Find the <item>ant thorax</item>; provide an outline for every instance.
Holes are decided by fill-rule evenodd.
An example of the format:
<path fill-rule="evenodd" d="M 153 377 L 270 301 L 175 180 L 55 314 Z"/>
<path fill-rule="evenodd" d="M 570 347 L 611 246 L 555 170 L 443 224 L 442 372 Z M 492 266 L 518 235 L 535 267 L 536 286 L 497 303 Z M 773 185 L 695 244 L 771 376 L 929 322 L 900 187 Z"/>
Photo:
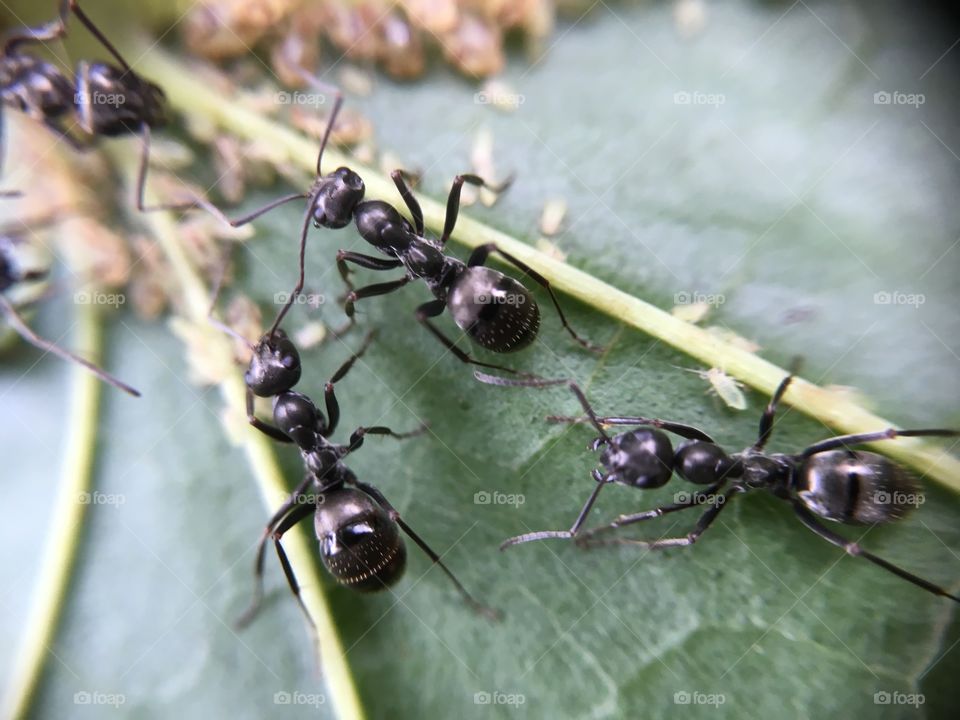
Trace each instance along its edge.
<path fill-rule="evenodd" d="M 745 486 L 752 488 L 766 488 L 772 490 L 785 490 L 792 480 L 795 470 L 795 464 L 788 456 L 780 454 L 769 455 L 750 451 L 733 455 L 734 467 L 742 472 L 737 476 Z"/>

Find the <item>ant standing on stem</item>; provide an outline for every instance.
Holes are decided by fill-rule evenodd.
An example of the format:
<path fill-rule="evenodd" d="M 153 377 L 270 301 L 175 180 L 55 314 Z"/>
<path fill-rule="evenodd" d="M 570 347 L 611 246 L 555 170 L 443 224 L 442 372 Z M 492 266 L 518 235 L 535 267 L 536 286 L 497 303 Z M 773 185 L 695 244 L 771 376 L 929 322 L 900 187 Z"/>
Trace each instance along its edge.
<path fill-rule="evenodd" d="M 429 321 L 449 308 L 456 324 L 482 347 L 500 353 L 516 351 L 530 345 L 538 334 L 541 313 L 535 300 L 522 284 L 498 271 L 483 266 L 494 252 L 546 289 L 566 331 L 579 345 L 594 351 L 602 350 L 580 337 L 568 323 L 548 280 L 522 261 L 490 242 L 475 249 L 466 263 L 444 254 L 444 248 L 457 222 L 462 185 L 466 183 L 502 192 L 513 180 L 494 186 L 474 174 L 457 175 L 449 193 L 444 229 L 439 240 L 426 238 L 422 210 L 399 169 L 390 174 L 412 217 L 413 225 L 388 203 L 377 200 L 364 200 L 365 186 L 361 177 L 349 167 L 340 167 L 325 176 L 321 172 L 322 158 L 343 101 L 340 91 L 301 71 L 318 90 L 334 94 L 335 99 L 318 151 L 315 181 L 307 191 L 285 195 L 242 217 L 232 220 L 204 198 L 193 198 L 193 205 L 207 210 L 233 227 L 242 226 L 281 205 L 299 199 L 308 199 L 300 234 L 298 280 L 269 331 L 272 336 L 304 287 L 306 242 L 311 221 L 316 228 L 342 229 L 353 220 L 361 236 L 387 258 L 380 258 L 340 249 L 337 256 L 338 269 L 348 288 L 345 310 L 353 323 L 355 302 L 360 299 L 390 293 L 415 280 L 423 280 L 436 298 L 418 307 L 415 317 L 462 362 L 516 374 L 515 370 L 473 359 Z M 349 277 L 348 263 L 378 272 L 404 267 L 406 274 L 397 280 L 355 288 Z"/>
<path fill-rule="evenodd" d="M 258 545 L 255 569 L 255 595 L 251 604 L 238 621 L 239 627 L 248 624 L 258 612 L 263 596 L 263 574 L 266 543 L 272 538 L 289 586 L 312 626 L 313 622 L 300 596 L 300 589 L 281 542 L 284 533 L 312 515 L 323 564 L 338 583 L 364 593 L 384 590 L 399 579 L 406 565 L 406 552 L 401 530 L 448 576 L 465 602 L 474 610 L 493 619 L 498 614 L 474 599 L 426 542 L 407 524 L 376 486 L 362 481 L 343 463 L 343 458 L 361 447 L 366 435 L 382 435 L 403 439 L 423 434 L 425 425 L 409 433 L 396 433 L 384 426 L 358 427 L 351 435 L 348 445 L 334 444 L 330 439 L 339 424 L 340 410 L 334 388 L 369 347 L 373 333 L 367 336 L 362 347 L 338 369 L 324 387 L 325 415 L 308 396 L 293 390 L 302 375 L 299 351 L 281 328 L 264 334 L 256 345 L 250 346 L 253 354 L 245 375 L 248 422 L 275 441 L 294 444 L 299 448 L 306 471 L 304 479 L 268 522 Z M 273 398 L 273 425 L 258 419 L 254 412 L 254 396 Z M 233 330 L 214 320 L 215 325 L 241 339 Z"/>
<path fill-rule="evenodd" d="M 598 417 L 576 383 L 567 383 L 586 413 L 586 418 L 548 416 L 550 422 L 591 423 L 599 435 L 589 444 L 592 451 L 603 449 L 599 459 L 603 469 L 592 470 L 595 487 L 569 530 L 531 532 L 503 541 L 501 549 L 526 542 L 551 538 L 577 539 L 578 544 L 630 544 L 652 549 L 694 545 L 734 496 L 761 489 L 790 504 L 800 522 L 812 532 L 852 556 L 860 557 L 931 593 L 960 602 L 958 596 L 879 557 L 821 524 L 821 519 L 852 525 L 876 525 L 897 521 L 912 511 L 919 493 L 918 483 L 908 472 L 881 454 L 853 448 L 864 444 L 902 437 L 959 437 L 960 431 L 945 429 L 886 430 L 832 437 L 814 444 L 795 454 L 767 453 L 763 451 L 772 434 L 777 407 L 794 377 L 789 374 L 779 385 L 761 417 L 756 443 L 739 453 L 727 454 L 708 434 L 694 427 L 660 419 L 640 417 Z M 706 487 L 683 501 L 620 517 L 608 524 L 579 533 L 601 490 L 611 482 L 641 489 L 661 487 L 675 474 L 692 483 Z M 708 506 L 688 535 L 647 541 L 628 538 L 594 539 L 598 533 L 703 505 Z M 491 385 L 542 387 L 565 382 L 497 378 L 477 371 L 476 378 Z M 604 426 L 648 426 L 610 436 Z M 665 431 L 687 440 L 674 449 Z"/>

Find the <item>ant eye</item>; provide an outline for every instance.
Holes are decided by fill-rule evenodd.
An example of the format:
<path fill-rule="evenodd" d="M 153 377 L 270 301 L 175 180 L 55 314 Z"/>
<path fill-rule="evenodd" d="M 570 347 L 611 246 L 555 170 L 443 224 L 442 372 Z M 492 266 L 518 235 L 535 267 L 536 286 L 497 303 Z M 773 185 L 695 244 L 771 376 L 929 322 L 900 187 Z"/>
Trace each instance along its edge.
<path fill-rule="evenodd" d="M 283 366 L 288 369 L 292 369 L 296 364 L 296 359 L 291 355 L 286 355 L 280 360 Z"/>

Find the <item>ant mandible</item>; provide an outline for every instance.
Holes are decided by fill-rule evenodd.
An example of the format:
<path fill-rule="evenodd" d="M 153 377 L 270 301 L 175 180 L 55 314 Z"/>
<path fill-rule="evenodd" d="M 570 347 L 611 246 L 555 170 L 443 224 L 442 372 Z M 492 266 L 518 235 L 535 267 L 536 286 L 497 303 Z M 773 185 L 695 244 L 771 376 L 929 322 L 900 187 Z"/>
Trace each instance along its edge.
<path fill-rule="evenodd" d="M 374 592 L 386 589 L 399 579 L 406 565 L 406 550 L 400 531 L 407 535 L 452 582 L 464 601 L 476 611 L 495 619 L 497 614 L 473 598 L 441 559 L 409 525 L 376 487 L 361 480 L 342 462 L 344 457 L 361 447 L 366 435 L 383 435 L 403 439 L 424 433 L 426 426 L 407 433 L 397 433 L 384 426 L 358 427 L 351 435 L 348 445 L 334 444 L 330 439 L 339 424 L 340 409 L 333 386 L 344 377 L 368 348 L 373 334 L 368 335 L 361 349 L 344 362 L 324 386 L 325 415 L 308 396 L 293 390 L 301 376 L 301 360 L 295 345 L 279 327 L 251 346 L 252 356 L 245 374 L 248 422 L 273 440 L 298 446 L 307 472 L 303 480 L 268 522 L 259 541 L 255 567 L 255 591 L 252 603 L 237 622 L 240 627 L 249 623 L 258 612 L 263 596 L 263 575 L 266 543 L 272 538 L 288 584 L 312 626 L 312 620 L 301 598 L 298 583 L 281 542 L 284 533 L 312 515 L 323 565 L 338 583 L 360 592 Z M 254 397 L 272 397 L 274 425 L 261 421 L 254 413 Z M 217 325 L 239 339 L 233 330 L 215 321 Z"/>
<path fill-rule="evenodd" d="M 8 325 L 26 341 L 44 352 L 50 352 L 66 360 L 80 364 L 102 380 L 135 397 L 141 396 L 138 391 L 89 361 L 82 358 L 37 335 L 22 318 L 16 305 L 5 294 L 8 290 L 22 284 L 40 282 L 49 276 L 49 268 L 28 268 L 23 266 L 19 258 L 18 248 L 24 243 L 23 236 L 27 229 L 18 230 L 8 227 L 0 230 L 0 310 Z"/>
<path fill-rule="evenodd" d="M 859 445 L 902 437 L 959 437 L 960 431 L 949 429 L 890 429 L 832 437 L 813 444 L 796 454 L 764 453 L 764 449 L 772 435 L 777 407 L 794 377 L 789 374 L 779 385 L 761 417 L 757 442 L 740 453 L 727 454 L 706 432 L 692 426 L 654 418 L 638 417 L 598 417 L 577 383 L 567 382 L 586 413 L 586 417 L 548 416 L 551 422 L 590 423 L 599 434 L 589 446 L 592 451 L 603 449 L 599 459 L 603 469 L 592 470 L 595 487 L 569 530 L 531 532 L 503 541 L 501 549 L 526 542 L 551 538 L 573 538 L 580 544 L 630 544 L 652 549 L 694 545 L 734 496 L 761 489 L 790 504 L 800 522 L 812 532 L 852 556 L 860 557 L 931 593 L 960 602 L 958 596 L 879 557 L 821 524 L 820 519 L 851 525 L 861 524 L 876 525 L 898 521 L 913 509 L 919 490 L 916 480 L 901 467 L 879 453 L 853 449 Z M 602 488 L 613 482 L 642 489 L 664 486 L 675 473 L 688 482 L 705 487 L 682 501 L 617 518 L 614 522 L 579 533 Z M 593 539 L 596 534 L 702 505 L 708 506 L 688 535 L 648 541 L 629 538 Z M 499 378 L 476 372 L 478 379 L 489 384 L 540 387 L 565 382 Z M 603 426 L 648 426 L 610 436 Z M 665 431 L 686 439 L 675 450 Z"/>

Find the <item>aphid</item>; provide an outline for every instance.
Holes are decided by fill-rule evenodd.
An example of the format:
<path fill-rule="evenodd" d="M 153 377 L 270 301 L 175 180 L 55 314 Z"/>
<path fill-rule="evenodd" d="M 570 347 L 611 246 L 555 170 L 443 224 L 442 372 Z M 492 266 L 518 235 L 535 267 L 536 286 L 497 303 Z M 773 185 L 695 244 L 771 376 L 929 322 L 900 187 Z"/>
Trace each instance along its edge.
<path fill-rule="evenodd" d="M 757 343 L 753 341 L 743 337 L 726 327 L 714 325 L 706 327 L 705 330 L 719 341 L 750 353 L 754 353 L 760 350 L 761 346 Z"/>
<path fill-rule="evenodd" d="M 554 538 L 576 539 L 580 544 L 625 544 L 654 549 L 693 545 L 735 496 L 761 489 L 790 504 L 800 522 L 821 538 L 856 557 L 860 557 L 933 594 L 960 602 L 960 597 L 877 556 L 825 526 L 822 520 L 851 525 L 876 525 L 896 522 L 922 503 L 919 484 L 910 473 L 884 456 L 857 448 L 862 445 L 902 437 L 960 437 L 960 430 L 940 429 L 885 430 L 832 437 L 813 444 L 794 454 L 763 452 L 772 435 L 776 410 L 794 377 L 790 374 L 780 383 L 762 415 L 756 442 L 741 452 L 728 454 L 700 429 L 680 423 L 647 417 L 599 417 L 575 382 L 568 383 L 587 417 L 549 416 L 551 422 L 590 423 L 599 434 L 588 447 L 599 452 L 601 468 L 590 472 L 595 484 L 590 495 L 570 529 L 530 532 L 503 541 L 500 549 L 535 540 Z M 676 502 L 649 510 L 620 516 L 614 522 L 580 532 L 601 490 L 612 482 L 639 489 L 664 487 L 675 474 L 701 489 L 681 495 Z M 623 537 L 609 538 L 596 537 L 607 531 L 703 505 L 707 508 L 688 534 L 649 541 Z M 498 378 L 476 371 L 477 378 L 491 385 L 544 387 L 565 382 Z M 607 426 L 637 426 L 620 434 L 609 435 Z M 686 439 L 674 449 L 667 432 Z"/>
<path fill-rule="evenodd" d="M 542 210 L 539 225 L 540 232 L 547 237 L 551 237 L 559 233 L 567 213 L 567 204 L 565 200 L 561 198 L 552 198 L 546 202 Z"/>
<path fill-rule="evenodd" d="M 711 307 L 708 303 L 702 302 L 695 302 L 676 305 L 670 311 L 673 316 L 686 322 L 694 324 L 704 319 L 710 311 Z"/>
<path fill-rule="evenodd" d="M 721 368 L 711 368 L 707 370 L 703 370 L 684 368 L 677 368 L 694 373 L 709 383 L 711 387 L 706 391 L 719 397 L 727 407 L 737 410 L 744 410 L 747 406 L 746 398 L 742 390 L 743 384 L 725 373 Z"/>

